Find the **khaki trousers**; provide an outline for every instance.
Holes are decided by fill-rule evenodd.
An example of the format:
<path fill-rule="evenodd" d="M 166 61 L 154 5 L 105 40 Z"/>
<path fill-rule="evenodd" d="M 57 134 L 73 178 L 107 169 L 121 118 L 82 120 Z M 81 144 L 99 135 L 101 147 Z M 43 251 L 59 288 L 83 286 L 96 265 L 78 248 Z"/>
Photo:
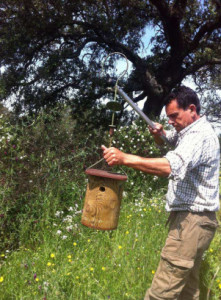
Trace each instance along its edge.
<path fill-rule="evenodd" d="M 144 300 L 173 300 L 199 300 L 199 273 L 200 265 L 204 251 L 207 250 L 214 236 L 218 223 L 214 212 L 193 213 L 184 211 L 180 211 L 178 212 L 171 212 L 169 219 L 169 232 L 163 249 L 162 249 L 160 262 L 152 282 L 151 288 L 147 290 Z"/>

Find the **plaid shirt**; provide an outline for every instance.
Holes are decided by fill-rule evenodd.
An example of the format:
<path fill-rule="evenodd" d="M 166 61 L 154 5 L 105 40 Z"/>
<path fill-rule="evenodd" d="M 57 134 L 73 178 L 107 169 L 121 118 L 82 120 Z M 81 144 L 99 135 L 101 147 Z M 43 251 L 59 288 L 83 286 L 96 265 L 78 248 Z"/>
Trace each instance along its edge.
<path fill-rule="evenodd" d="M 196 212 L 211 211 L 217 211 L 219 208 L 219 178 L 220 152 L 219 141 L 212 127 L 205 117 L 201 117 L 201 118 L 189 125 L 178 133 L 174 129 L 174 131 L 167 132 L 167 137 L 171 143 L 175 146 L 175 150 L 169 151 L 164 157 L 169 161 L 171 169 L 171 173 L 169 176 L 169 182 L 167 196 L 166 211 L 177 211 L 184 210 Z"/>

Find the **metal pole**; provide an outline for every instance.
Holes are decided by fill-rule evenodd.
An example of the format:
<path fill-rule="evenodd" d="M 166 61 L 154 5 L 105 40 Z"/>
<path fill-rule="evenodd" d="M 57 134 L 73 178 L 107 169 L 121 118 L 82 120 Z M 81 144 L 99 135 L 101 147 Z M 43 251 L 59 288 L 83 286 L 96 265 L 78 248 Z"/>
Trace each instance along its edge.
<path fill-rule="evenodd" d="M 156 127 L 155 125 L 143 112 L 132 100 L 120 87 L 116 85 L 115 88 L 116 86 L 117 91 L 124 99 L 138 114 L 152 129 L 155 129 Z M 171 145 L 168 139 L 163 134 L 159 137 L 168 145 L 171 146 Z"/>

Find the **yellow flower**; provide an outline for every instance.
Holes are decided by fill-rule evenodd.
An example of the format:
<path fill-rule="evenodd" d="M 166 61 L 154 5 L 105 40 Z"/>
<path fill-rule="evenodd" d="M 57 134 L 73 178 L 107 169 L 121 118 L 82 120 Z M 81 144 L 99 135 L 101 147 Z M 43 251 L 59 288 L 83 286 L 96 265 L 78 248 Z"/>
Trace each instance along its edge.
<path fill-rule="evenodd" d="M 5 254 L 1 254 L 1 257 L 5 257 Z"/>
<path fill-rule="evenodd" d="M 71 264 L 72 260 L 71 259 L 68 260 Z"/>
<path fill-rule="evenodd" d="M 75 242 L 74 241 L 73 246 L 77 246 L 77 243 Z"/>
<path fill-rule="evenodd" d="M 0 278 L 0 283 L 4 281 L 4 279 L 2 275 Z"/>
<path fill-rule="evenodd" d="M 65 275 L 69 276 L 71 273 L 69 272 Z"/>
<path fill-rule="evenodd" d="M 88 239 L 88 243 L 92 242 L 90 241 L 92 240 Z"/>
<path fill-rule="evenodd" d="M 104 267 L 102 267 L 102 270 L 105 271 L 107 269 Z"/>
<path fill-rule="evenodd" d="M 68 255 L 67 258 L 70 259 L 73 257 L 70 255 Z"/>
<path fill-rule="evenodd" d="M 55 254 L 53 253 L 51 253 L 50 256 L 51 258 L 55 258 Z"/>
<path fill-rule="evenodd" d="M 47 266 L 51 266 L 52 265 L 50 261 L 49 263 L 48 261 Z"/>
<path fill-rule="evenodd" d="M 77 279 L 79 279 L 79 276 L 74 277 Z"/>
<path fill-rule="evenodd" d="M 211 248 L 210 247 L 209 252 L 213 253 L 213 249 Z"/>
<path fill-rule="evenodd" d="M 143 211 L 146 211 L 148 209 L 144 208 Z"/>
<path fill-rule="evenodd" d="M 155 274 L 155 272 L 156 271 L 152 270 L 152 274 Z"/>
<path fill-rule="evenodd" d="M 38 282 L 39 280 L 39 278 L 36 278 L 35 281 Z"/>
<path fill-rule="evenodd" d="M 221 284 L 219 284 L 219 289 L 221 289 Z"/>
<path fill-rule="evenodd" d="M 126 234 L 129 234 L 129 231 L 126 231 Z"/>
<path fill-rule="evenodd" d="M 92 267 L 91 266 L 90 271 L 94 271 L 94 268 Z"/>
<path fill-rule="evenodd" d="M 122 246 L 120 245 L 119 244 L 118 249 L 122 249 Z"/>

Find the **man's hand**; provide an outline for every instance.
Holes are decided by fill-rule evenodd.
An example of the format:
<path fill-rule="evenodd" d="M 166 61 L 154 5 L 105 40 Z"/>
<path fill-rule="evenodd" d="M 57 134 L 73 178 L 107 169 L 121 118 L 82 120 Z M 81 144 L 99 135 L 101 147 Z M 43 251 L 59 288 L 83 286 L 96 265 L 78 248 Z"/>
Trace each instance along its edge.
<path fill-rule="evenodd" d="M 152 127 L 148 126 L 149 130 L 152 135 L 156 135 L 158 136 L 162 135 L 164 131 L 163 129 L 163 125 L 158 123 L 154 123 L 155 127 L 154 130 Z"/>
<path fill-rule="evenodd" d="M 116 148 L 112 147 L 108 148 L 103 145 L 102 144 L 101 148 L 103 151 L 103 156 L 106 161 L 107 162 L 109 166 L 118 165 L 122 165 L 124 163 L 124 159 L 126 154 Z"/>
<path fill-rule="evenodd" d="M 160 138 L 162 135 L 166 136 L 166 133 L 163 128 L 163 125 L 158 123 L 153 123 L 155 124 L 155 128 L 154 129 L 149 126 L 149 130 L 150 132 L 153 136 L 155 141 L 158 145 L 162 145 L 163 144 L 163 140 Z"/>

